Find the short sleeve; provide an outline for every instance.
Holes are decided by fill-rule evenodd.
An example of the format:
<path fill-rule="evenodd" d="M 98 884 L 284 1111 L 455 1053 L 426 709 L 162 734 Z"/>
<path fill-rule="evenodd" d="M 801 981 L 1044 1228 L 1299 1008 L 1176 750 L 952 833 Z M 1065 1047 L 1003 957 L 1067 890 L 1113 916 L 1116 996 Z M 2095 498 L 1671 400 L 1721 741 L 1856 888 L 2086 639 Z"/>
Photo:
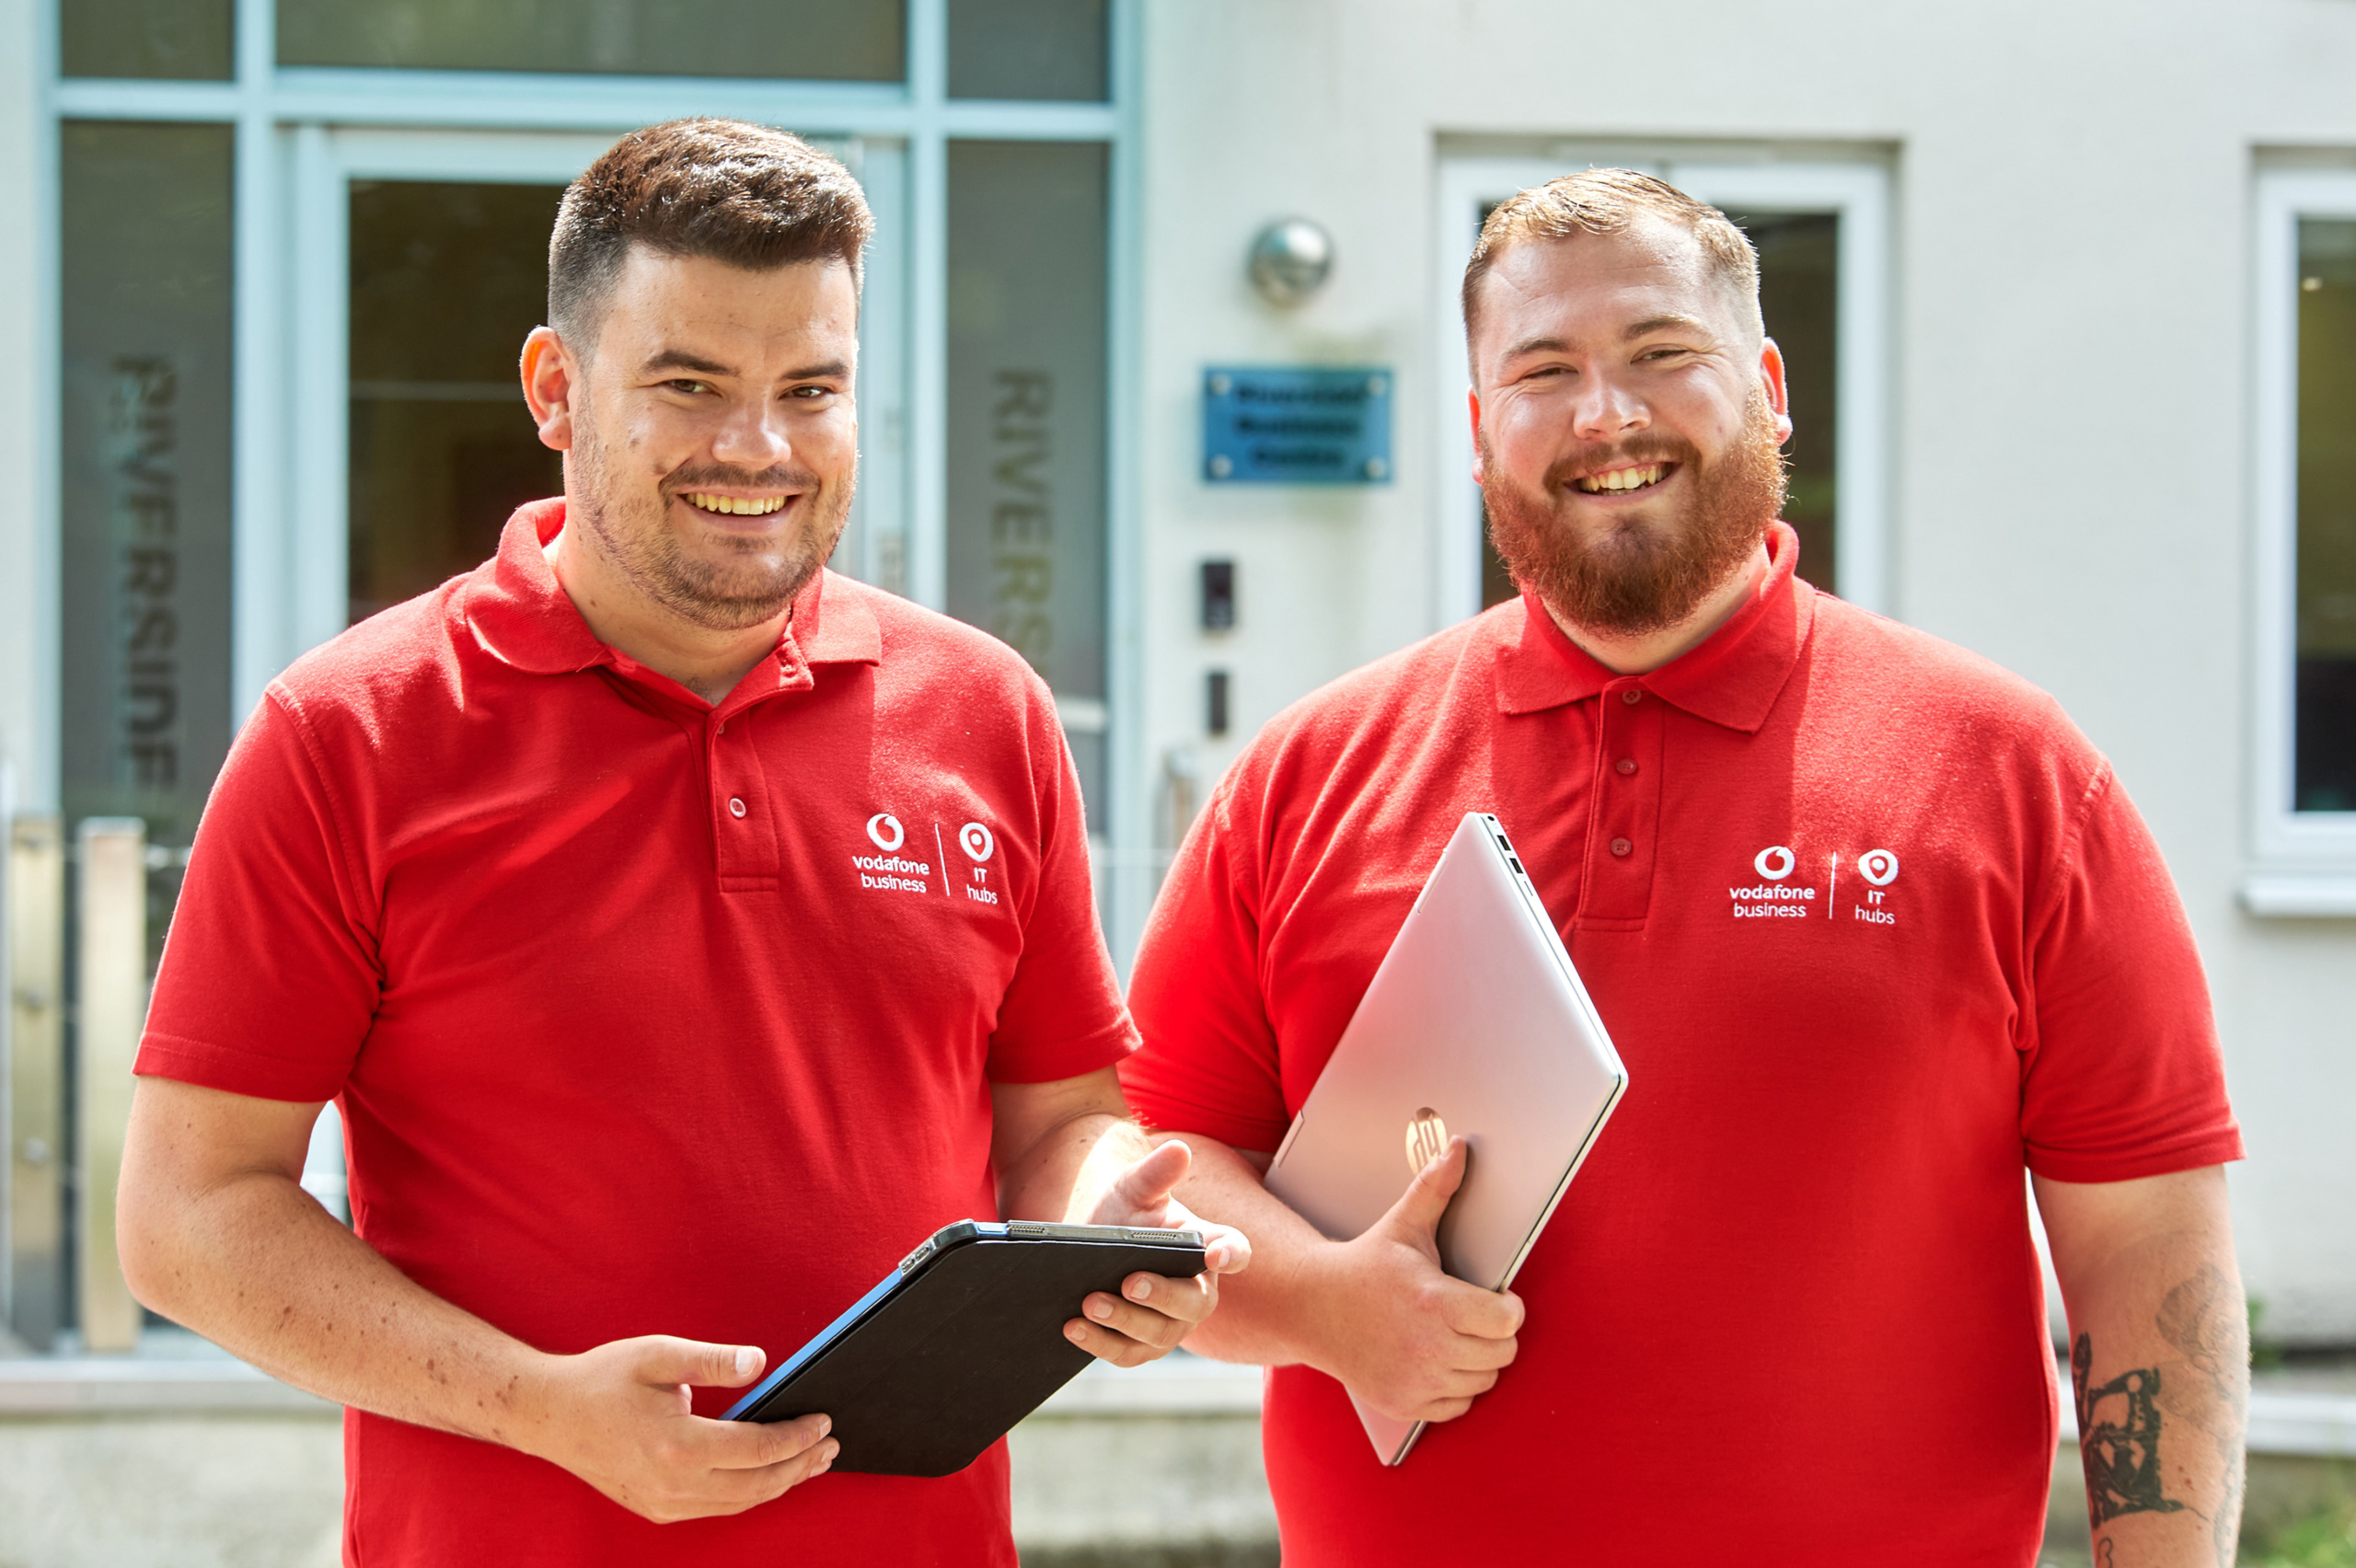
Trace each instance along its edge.
<path fill-rule="evenodd" d="M 2066 1182 L 2106 1182 L 2171 1173 L 2243 1158 L 2242 1139 L 2229 1103 L 2209 993 L 2190 928 L 2158 847 L 2107 767 L 2089 784 L 2078 824 L 2030 924 L 2031 1020 L 2023 1086 L 2022 1127 L 2027 1164 L 2038 1174 Z"/>
<path fill-rule="evenodd" d="M 1089 861 L 1084 807 L 1074 766 L 1045 687 L 1034 682 L 1028 707 L 1032 754 L 1043 760 L 1034 779 L 1040 835 L 1039 885 L 1023 929 L 1022 949 L 1001 1001 L 988 1048 L 987 1073 L 993 1083 L 1049 1082 L 1079 1076 L 1117 1063 L 1137 1046 L 1137 1034 L 1125 1007 L 1095 908 Z"/>
<path fill-rule="evenodd" d="M 369 910 L 338 828 L 331 795 L 296 713 L 274 689 L 244 729 L 225 764 L 202 817 L 163 955 L 134 1070 L 254 1097 L 296 1102 L 327 1101 L 341 1092 L 373 1020 L 382 986 Z"/>
<path fill-rule="evenodd" d="M 1132 978 L 1131 1005 L 1145 1043 L 1121 1068 L 1125 1091 L 1143 1122 L 1159 1129 L 1203 1134 L 1245 1150 L 1275 1151 L 1290 1124 L 1282 1089 L 1278 1045 L 1259 982 L 1261 943 L 1256 902 L 1242 873 L 1250 862 L 1249 839 L 1234 830 L 1234 796 L 1224 785 L 1195 824 L 1168 875 L 1146 928 Z"/>

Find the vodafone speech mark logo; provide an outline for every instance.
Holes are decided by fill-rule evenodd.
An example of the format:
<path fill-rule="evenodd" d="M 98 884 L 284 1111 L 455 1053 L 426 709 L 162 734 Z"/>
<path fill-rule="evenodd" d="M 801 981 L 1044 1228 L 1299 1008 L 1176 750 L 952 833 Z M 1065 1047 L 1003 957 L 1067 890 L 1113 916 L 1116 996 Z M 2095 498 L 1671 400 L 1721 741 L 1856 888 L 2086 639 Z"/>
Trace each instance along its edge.
<path fill-rule="evenodd" d="M 896 817 L 887 813 L 878 813 L 867 820 L 866 826 L 867 836 L 877 847 L 888 854 L 899 851 L 905 841 L 904 826 Z"/>
<path fill-rule="evenodd" d="M 1797 863 L 1793 849 L 1784 846 L 1773 846 L 1760 852 L 1754 860 L 1754 867 L 1761 878 L 1772 882 L 1780 882 L 1790 875 Z"/>

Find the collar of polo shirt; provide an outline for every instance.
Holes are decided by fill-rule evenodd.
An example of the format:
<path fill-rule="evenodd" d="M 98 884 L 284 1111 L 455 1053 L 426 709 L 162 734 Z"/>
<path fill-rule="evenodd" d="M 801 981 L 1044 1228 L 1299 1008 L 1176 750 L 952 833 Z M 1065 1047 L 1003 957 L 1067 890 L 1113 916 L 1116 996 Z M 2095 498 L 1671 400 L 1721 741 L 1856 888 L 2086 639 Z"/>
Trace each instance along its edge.
<path fill-rule="evenodd" d="M 1798 539 L 1791 527 L 1778 520 L 1767 534 L 1771 564 L 1750 602 L 1697 647 L 1656 670 L 1623 677 L 1597 661 L 1568 638 L 1532 594 L 1523 593 L 1525 621 L 1518 639 L 1500 649 L 1496 691 L 1500 711 L 1512 715 L 1534 713 L 1600 695 L 1616 686 L 1641 688 L 1701 719 L 1747 733 L 1758 732 L 1796 665 L 1812 623 L 1816 590 L 1796 575 Z"/>
<path fill-rule="evenodd" d="M 455 605 L 481 647 L 512 667 L 535 674 L 568 674 L 604 665 L 626 666 L 635 675 L 642 669 L 595 638 L 556 579 L 543 550 L 565 525 L 565 502 L 557 497 L 518 508 L 502 533 L 493 574 L 462 591 Z M 881 663 L 881 636 L 872 614 L 854 593 L 825 593 L 831 573 L 823 571 L 800 593 L 776 653 L 780 685 L 808 684 L 807 667 L 831 663 Z"/>

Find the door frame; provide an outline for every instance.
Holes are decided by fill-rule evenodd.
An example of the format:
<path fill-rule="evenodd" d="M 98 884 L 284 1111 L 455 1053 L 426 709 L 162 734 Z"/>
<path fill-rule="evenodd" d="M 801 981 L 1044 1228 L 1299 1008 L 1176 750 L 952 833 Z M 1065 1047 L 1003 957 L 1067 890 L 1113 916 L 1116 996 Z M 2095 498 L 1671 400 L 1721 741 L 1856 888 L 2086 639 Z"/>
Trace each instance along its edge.
<path fill-rule="evenodd" d="M 1877 613 L 1896 615 L 1892 513 L 1891 259 L 1888 170 L 1880 161 L 1634 158 L 1600 144 L 1590 158 L 1573 149 L 1551 156 L 1445 156 L 1438 165 L 1436 277 L 1436 386 L 1455 388 L 1465 353 L 1459 294 L 1463 267 L 1479 235 L 1482 206 L 1582 167 L 1617 166 L 1653 174 L 1703 202 L 1764 213 L 1835 214 L 1841 218 L 1838 256 L 1836 457 L 1838 526 L 1837 591 L 1842 597 Z M 1438 397 L 1436 414 L 1441 482 L 1434 567 L 1435 626 L 1450 625 L 1482 608 L 1482 522 L 1469 416 L 1461 393 Z"/>

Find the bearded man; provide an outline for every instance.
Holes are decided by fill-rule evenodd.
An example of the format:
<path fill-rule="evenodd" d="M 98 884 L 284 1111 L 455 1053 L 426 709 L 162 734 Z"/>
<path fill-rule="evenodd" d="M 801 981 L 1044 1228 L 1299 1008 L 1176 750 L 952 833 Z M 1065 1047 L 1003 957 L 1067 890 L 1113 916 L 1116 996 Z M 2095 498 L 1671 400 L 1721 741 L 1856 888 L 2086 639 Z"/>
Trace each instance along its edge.
<path fill-rule="evenodd" d="M 1121 1069 L 1139 1114 L 1195 1148 L 1185 1201 L 1252 1233 L 1257 1260 L 1190 1346 L 1270 1367 L 1263 1431 L 1288 1567 L 1451 1562 L 2030 1564 L 2039 1546 L 2056 1439 L 2056 1379 L 2024 1188 L 2029 1172 L 2072 1319 L 2090 1502 L 2105 1564 L 2230 1563 L 2239 1507 L 2246 1333 L 2220 1163 L 2240 1157 L 2200 963 L 2165 867 L 2108 766 L 2046 696 L 1961 650 L 1843 605 L 1796 578 L 1777 447 L 1791 432 L 1780 351 L 1762 335 L 1753 251 L 1725 216 L 1645 175 L 1598 169 L 1521 193 L 1489 217 L 1463 279 L 1473 423 L 1492 531 L 1522 596 L 1316 692 L 1270 723 L 1226 776 L 1182 847 L 1149 927 L 1130 995 L 1147 1045 Z M 1469 1159 L 1460 1137 L 1364 1236 L 1322 1237 L 1259 1182 L 1448 837 L 1468 810 L 1496 813 L 1557 924 L 1631 1074 L 1627 1096 L 1507 1295 L 1442 1274 L 1431 1234 Z M 1346 1396 L 1395 1419 L 1436 1422 L 1400 1469 L 1380 1467 Z"/>
<path fill-rule="evenodd" d="M 200 832 L 144 1039 L 120 1205 L 122 1261 L 140 1298 L 286 1380 L 346 1404 L 347 1564 L 798 1562 L 1013 1563 L 1005 1447 L 941 1480 L 832 1473 L 828 1413 L 768 1426 L 712 1420 L 772 1357 L 811 1338 L 937 1228 L 969 1216 L 1190 1225 L 1169 1193 L 1187 1160 L 1128 1124 L 1112 1065 L 1135 1041 L 1094 917 L 1079 789 L 1048 689 L 1009 648 L 975 630 L 823 571 L 851 502 L 863 197 L 842 166 L 781 132 L 706 120 L 628 135 L 567 190 L 551 246 L 549 321 L 525 343 L 521 380 L 542 441 L 564 453 L 565 495 L 517 512 L 493 561 L 346 632 L 274 681 L 227 762 Z M 1137 1276 L 1073 1305 L 1069 1339 L 1124 1365 L 1160 1355 L 1213 1307 L 1215 1280 Z M 344 1113 L 356 1235 L 297 1186 L 311 1124 L 330 1098 Z M 1241 1238 L 1213 1233 L 1213 1273 L 1242 1264 Z"/>

